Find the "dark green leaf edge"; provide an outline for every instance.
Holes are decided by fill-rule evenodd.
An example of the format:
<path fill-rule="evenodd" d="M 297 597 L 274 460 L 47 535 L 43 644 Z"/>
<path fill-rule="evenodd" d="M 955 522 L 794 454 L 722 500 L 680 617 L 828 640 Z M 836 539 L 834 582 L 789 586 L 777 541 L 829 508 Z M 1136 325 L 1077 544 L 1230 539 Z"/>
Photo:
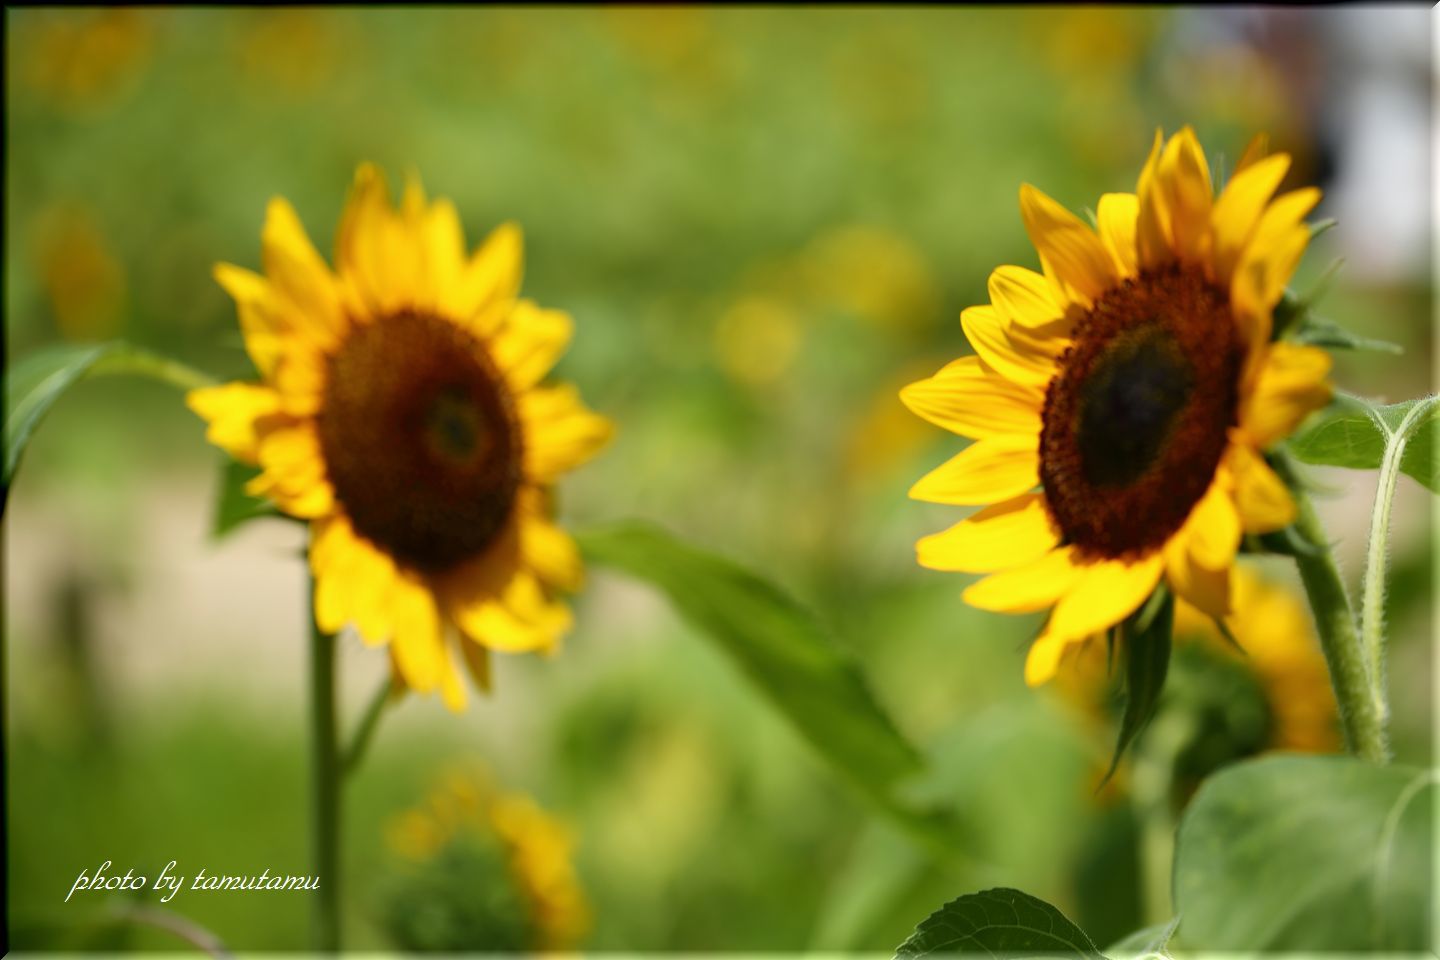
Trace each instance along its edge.
<path fill-rule="evenodd" d="M 1044 956 L 1059 957 L 1103 958 L 1089 937 L 1060 911 L 1045 901 L 1011 888 L 996 888 L 960 897 L 947 903 L 920 923 L 912 934 L 895 951 L 896 960 L 972 951 L 997 958 L 1014 958 Z"/>

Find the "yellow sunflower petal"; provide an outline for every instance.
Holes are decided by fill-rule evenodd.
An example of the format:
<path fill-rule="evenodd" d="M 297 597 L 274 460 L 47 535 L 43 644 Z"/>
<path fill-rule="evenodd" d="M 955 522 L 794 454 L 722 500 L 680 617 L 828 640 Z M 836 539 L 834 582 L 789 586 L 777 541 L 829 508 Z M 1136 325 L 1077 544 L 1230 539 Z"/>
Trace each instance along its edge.
<path fill-rule="evenodd" d="M 1245 532 L 1259 534 L 1281 529 L 1293 522 L 1296 515 L 1295 503 L 1283 481 L 1277 476 L 1260 455 L 1243 443 L 1232 443 L 1229 458 L 1229 468 L 1235 480 L 1234 496 Z"/>
<path fill-rule="evenodd" d="M 1252 393 L 1246 398 L 1241 419 L 1242 428 L 1257 447 L 1264 448 L 1291 434 L 1309 414 L 1329 403 L 1333 390 L 1326 378 L 1333 362 L 1330 354 L 1321 348 L 1281 341 L 1268 346 Z"/>
<path fill-rule="evenodd" d="M 964 436 L 979 438 L 1001 434 L 1038 434 L 1041 426 L 1040 414 L 1044 401 L 1044 392 L 998 375 L 984 368 L 978 357 L 965 357 L 948 365 L 932 377 L 909 385 L 900 391 L 900 398 L 911 411 L 930 422 Z"/>
<path fill-rule="evenodd" d="M 523 273 L 523 237 L 520 227 L 512 222 L 506 222 L 492 231 L 463 269 L 449 301 L 457 312 L 457 318 L 470 324 L 479 333 L 486 336 L 490 331 L 490 324 L 504 314 L 488 308 L 514 300 L 520 287 Z"/>
<path fill-rule="evenodd" d="M 352 191 L 341 220 L 337 241 L 337 263 L 342 273 L 342 280 L 356 289 L 373 314 L 382 315 L 412 303 L 420 286 L 421 266 L 420 249 L 403 221 L 391 208 L 388 190 L 383 174 L 373 164 L 364 164 L 358 169 Z"/>
<path fill-rule="evenodd" d="M 270 201 L 262 234 L 262 260 L 273 291 L 287 306 L 286 314 L 295 329 L 305 328 L 314 337 L 333 344 L 343 332 L 345 322 L 340 311 L 340 301 L 331 272 L 312 244 L 293 207 L 287 200 L 277 197 Z"/>
<path fill-rule="evenodd" d="M 1044 497 L 1038 493 L 1025 495 L 987 507 L 942 532 L 922 538 L 916 545 L 918 564 L 931 569 L 977 573 L 987 573 L 1035 561 L 1055 547 L 1059 539 L 1045 508 Z"/>
<path fill-rule="evenodd" d="M 391 603 L 396 588 L 397 570 L 389 557 L 355 534 L 347 518 L 336 516 L 313 521 L 310 565 L 316 584 L 314 601 L 316 621 L 322 630 L 334 634 L 348 624 L 353 625 L 364 643 L 371 646 L 383 645 L 390 640 L 392 632 Z"/>
<path fill-rule="evenodd" d="M 324 355 L 302 346 L 292 339 L 281 357 L 270 378 L 279 394 L 286 412 L 296 416 L 313 416 L 320 410 L 326 385 L 326 367 Z"/>
<path fill-rule="evenodd" d="M 963 311 L 961 318 L 962 328 L 972 347 L 985 364 L 1005 377 L 1019 384 L 1043 388 L 1054 377 L 1056 370 L 1055 358 L 1070 342 L 1062 336 L 1043 337 L 1019 328 L 1009 330 L 997 311 L 992 306 L 974 306 Z"/>
<path fill-rule="evenodd" d="M 268 379 L 286 347 L 288 324 L 276 314 L 270 303 L 271 297 L 270 284 L 265 278 L 251 271 L 225 263 L 215 265 L 213 276 L 220 285 L 235 301 L 242 335 L 246 350 L 262 377 Z"/>
<path fill-rule="evenodd" d="M 1049 633 L 1042 633 L 1031 646 L 1027 654 L 1024 670 L 1025 681 L 1028 686 L 1037 687 L 1049 681 L 1056 674 L 1061 658 L 1070 646 L 1081 641 Z"/>
<path fill-rule="evenodd" d="M 1211 239 L 1210 225 L 1213 190 L 1205 157 L 1192 128 L 1186 126 L 1170 139 L 1162 152 L 1158 170 L 1158 187 L 1162 191 L 1169 216 L 1170 233 L 1173 250 L 1182 261 L 1197 262 L 1208 255 Z"/>
<path fill-rule="evenodd" d="M 521 550 L 525 563 L 548 585 L 569 591 L 577 590 L 581 584 L 583 567 L 578 547 L 573 538 L 556 524 L 536 513 L 526 513 L 520 521 L 520 534 Z"/>
<path fill-rule="evenodd" d="M 1207 567 L 1197 562 L 1190 551 L 1190 537 L 1177 535 L 1167 542 L 1164 549 L 1166 579 L 1173 591 L 1181 598 L 1208 616 L 1223 618 L 1231 613 L 1232 575 L 1234 565 L 1216 569 Z"/>
<path fill-rule="evenodd" d="M 397 578 L 392 602 L 393 632 L 391 647 L 398 668 L 407 686 L 421 693 L 434 690 L 441 681 L 445 655 L 439 614 L 433 596 L 423 583 L 406 574 Z"/>
<path fill-rule="evenodd" d="M 451 296 L 457 286 L 465 264 L 465 251 L 463 230 L 458 212 L 450 200 L 441 198 L 433 202 L 423 214 L 419 228 L 424 254 L 424 261 L 437 308 L 448 316 L 459 318 L 458 311 L 452 312 Z"/>
<path fill-rule="evenodd" d="M 1139 201 L 1137 195 L 1126 193 L 1107 193 L 1100 197 L 1096 216 L 1099 235 L 1107 251 L 1115 263 L 1119 275 L 1123 277 L 1134 277 L 1138 272 L 1137 227 L 1139 212 Z"/>
<path fill-rule="evenodd" d="M 494 334 L 491 340 L 492 355 L 514 390 L 525 390 L 535 385 L 550 371 L 568 345 L 573 333 L 573 322 L 569 314 L 559 310 L 543 309 L 529 300 L 519 300 L 507 320 Z"/>
<path fill-rule="evenodd" d="M 267 433 L 258 445 L 258 461 L 265 471 L 245 487 L 250 494 L 272 498 L 281 510 L 293 516 L 308 519 L 322 516 L 334 510 L 333 490 L 326 478 L 325 463 L 313 422 L 303 421 L 279 427 Z"/>
<path fill-rule="evenodd" d="M 1271 311 L 1280 298 L 1308 243 L 1310 232 L 1303 220 L 1320 200 L 1320 190 L 1313 188 L 1303 188 L 1283 195 L 1275 200 L 1265 209 L 1237 261 L 1231 284 L 1231 299 L 1237 314 L 1251 325 L 1245 332 L 1257 343 L 1269 340 Z"/>
<path fill-rule="evenodd" d="M 937 503 L 968 505 L 985 505 L 1012 498 L 1032 489 L 1038 484 L 1038 436 L 999 435 L 975 441 L 964 450 L 920 479 L 909 491 L 910 498 Z"/>
<path fill-rule="evenodd" d="M 1031 647 L 1025 664 L 1025 679 L 1028 685 L 1036 687 L 1052 678 L 1065 651 L 1070 647 L 1119 623 L 1140 607 L 1153 591 L 1164 569 L 1163 553 L 1157 552 L 1137 562 L 1103 561 L 1080 565 L 1065 594 L 1059 599 L 1043 633 Z"/>
<path fill-rule="evenodd" d="M 1223 570 L 1233 563 L 1242 535 L 1240 519 L 1228 487 L 1228 474 L 1224 477 L 1217 477 L 1194 507 L 1180 532 L 1185 537 L 1190 554 L 1197 563 L 1210 570 Z"/>
<path fill-rule="evenodd" d="M 1031 185 L 1023 184 L 1020 190 L 1021 213 L 1031 240 L 1040 255 L 1042 266 L 1066 302 L 1074 302 L 1088 307 L 1092 301 L 1119 282 L 1116 268 L 1100 239 L 1090 227 L 1055 201 Z"/>
<path fill-rule="evenodd" d="M 1215 281 L 1228 287 L 1233 277 L 1235 268 L 1268 203 L 1289 169 L 1290 157 L 1284 154 L 1275 154 L 1237 171 L 1228 183 L 1215 203 L 1211 218 L 1214 234 L 1213 264 Z"/>
<path fill-rule="evenodd" d="M 1140 175 L 1137 187 L 1138 211 L 1136 241 L 1139 267 L 1141 271 L 1158 269 L 1172 263 L 1175 258 L 1171 242 L 1170 214 L 1166 197 L 1159 180 L 1159 168 L 1164 145 L 1163 134 L 1157 130 L 1151 152 Z"/>
<path fill-rule="evenodd" d="M 1043 327 L 1063 319 L 1064 313 L 1063 307 L 1054 301 L 1052 284 L 1042 275 L 1021 267 L 1005 265 L 993 270 L 988 282 L 988 289 L 993 306 L 1010 322 L 1025 327 Z"/>
<path fill-rule="evenodd" d="M 1056 605 L 1046 629 L 1046 634 L 1076 640 L 1081 640 L 1116 625 L 1138 609 L 1155 588 L 1163 571 L 1164 559 L 1159 550 L 1137 561 L 1105 560 L 1079 564 L 1079 573 Z"/>
<path fill-rule="evenodd" d="M 969 586 L 962 595 L 963 600 L 976 608 L 994 612 L 1011 613 L 1031 612 L 1052 606 L 1075 584 L 1081 570 L 1073 561 L 1073 548 L 1067 546 L 1048 552 L 1038 559 L 1020 566 L 994 573 Z"/>
<path fill-rule="evenodd" d="M 273 390 L 264 386 L 240 382 L 192 390 L 186 396 L 185 401 L 188 407 L 207 422 L 206 439 L 242 462 L 258 464 L 260 443 L 272 430 L 290 423 L 289 419 L 283 416 L 280 396 Z"/>
<path fill-rule="evenodd" d="M 610 420 L 587 409 L 580 401 L 578 391 L 569 384 L 547 388 L 534 388 L 516 399 L 525 435 L 524 454 L 526 475 L 536 483 L 545 484 L 593 457 L 613 436 L 613 426 Z"/>
<path fill-rule="evenodd" d="M 531 575 L 522 572 L 515 575 L 499 596 L 484 597 L 455 607 L 451 613 L 457 624 L 471 640 L 493 650 L 515 653 L 540 651 L 552 647 L 571 624 L 570 612 L 564 604 L 548 599 L 536 579 Z"/>
<path fill-rule="evenodd" d="M 462 649 L 473 644 L 462 636 L 455 636 L 453 640 L 443 641 L 440 656 L 440 672 L 438 685 L 442 700 L 447 709 L 455 713 L 463 712 L 467 704 L 467 693 L 459 671 L 456 666 L 452 649 L 457 642 Z"/>

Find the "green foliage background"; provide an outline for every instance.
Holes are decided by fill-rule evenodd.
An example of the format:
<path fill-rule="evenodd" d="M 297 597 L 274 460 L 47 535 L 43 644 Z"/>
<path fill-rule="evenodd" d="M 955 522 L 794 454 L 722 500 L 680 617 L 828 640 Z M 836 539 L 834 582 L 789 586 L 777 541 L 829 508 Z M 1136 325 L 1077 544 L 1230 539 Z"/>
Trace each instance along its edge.
<path fill-rule="evenodd" d="M 920 789 L 955 809 L 973 853 L 939 864 L 826 767 L 778 712 L 657 598 L 610 574 L 596 574 L 577 604 L 578 629 L 557 659 L 501 659 L 494 694 L 459 718 L 413 697 L 388 718 L 352 790 L 345 828 L 350 944 L 384 946 L 373 919 L 388 863 L 383 826 L 453 760 L 476 757 L 577 827 L 580 870 L 594 908 L 593 949 L 890 949 L 936 906 L 967 890 L 1014 886 L 1059 905 L 1100 944 L 1141 926 L 1133 823 L 1122 798 L 1094 794 L 1114 733 L 1085 726 L 1051 691 L 1026 691 L 1019 665 L 1035 621 L 986 615 L 959 603 L 964 578 L 916 568 L 911 544 L 959 516 L 905 499 L 907 486 L 957 444 L 902 410 L 895 391 L 967 350 L 957 319 L 998 263 L 1035 264 L 1015 204 L 1023 180 L 1079 210 L 1107 190 L 1131 189 L 1156 127 L 1193 123 L 1210 152 L 1235 157 L 1256 129 L 1296 155 L 1296 183 L 1316 173 L 1315 122 L 1282 85 L 1186 84 L 1179 21 L 1149 10 L 396 10 L 7 11 L 5 346 L 13 358 L 53 341 L 125 338 L 225 376 L 248 376 L 231 304 L 209 275 L 217 259 L 254 267 L 266 199 L 286 195 L 325 251 L 356 164 L 367 158 L 455 200 L 473 242 L 505 218 L 525 227 L 528 295 L 574 313 L 578 336 L 558 372 L 621 427 L 611 449 L 562 488 L 572 526 L 643 517 L 768 575 L 820 615 L 936 772 Z M 298 541 L 265 519 L 218 545 L 204 541 L 218 457 L 171 389 L 117 380 L 84 385 L 57 407 L 29 453 L 6 517 L 9 905 L 19 945 L 74 944 L 74 925 L 106 902 L 99 894 L 61 903 L 77 873 L 110 858 L 118 867 L 305 872 L 304 619 Z M 1343 274 L 1323 306 L 1350 329 L 1404 345 L 1407 355 L 1340 357 L 1337 383 L 1395 401 L 1427 390 L 1427 281 L 1357 288 Z M 1414 764 L 1429 758 L 1429 501 L 1412 498 L 1391 591 L 1397 753 Z M 192 894 L 169 904 L 241 949 L 294 948 L 304 941 L 306 904 L 300 896 Z M 180 563 L 232 550 L 293 575 L 293 590 L 274 591 L 275 577 L 236 576 L 219 589 L 242 597 L 277 639 L 165 579 Z M 382 658 L 351 641 L 343 646 L 347 711 L 356 713 Z M 1364 485 L 1332 471 L 1327 518 L 1369 514 Z M 1312 247 L 1299 286 L 1334 255 L 1335 230 Z M 1341 524 L 1342 552 L 1363 550 L 1363 526 Z M 140 948 L 173 942 L 145 931 L 123 942 Z M 144 651 L 154 635 L 172 637 L 163 656 Z"/>

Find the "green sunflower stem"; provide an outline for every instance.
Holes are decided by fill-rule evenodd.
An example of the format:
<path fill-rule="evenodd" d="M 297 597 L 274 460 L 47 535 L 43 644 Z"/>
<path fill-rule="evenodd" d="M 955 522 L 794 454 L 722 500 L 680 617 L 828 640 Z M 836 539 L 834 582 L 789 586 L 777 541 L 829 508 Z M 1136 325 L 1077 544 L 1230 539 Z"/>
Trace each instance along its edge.
<path fill-rule="evenodd" d="M 312 945 L 317 951 L 338 952 L 340 948 L 339 902 L 340 880 L 339 858 L 341 761 L 338 743 L 336 707 L 336 645 L 334 636 L 318 629 L 312 608 L 309 616 L 311 639 L 312 844 L 314 869 L 319 882 L 314 901 Z M 312 578 L 309 591 L 313 603 L 314 583 Z"/>
<path fill-rule="evenodd" d="M 211 376 L 187 365 L 144 349 L 126 344 L 97 360 L 88 376 L 131 375 L 147 377 L 187 391 L 215 385 L 217 381 Z"/>
<path fill-rule="evenodd" d="M 1353 610 L 1325 530 L 1293 466 L 1283 457 L 1277 457 L 1275 466 L 1294 496 L 1297 509 L 1296 528 L 1312 549 L 1296 552 L 1295 559 L 1310 602 L 1337 701 L 1346 744 L 1349 752 L 1376 763 L 1388 762 L 1389 752 L 1385 723 L 1388 711 L 1382 690 L 1372 685 Z"/>

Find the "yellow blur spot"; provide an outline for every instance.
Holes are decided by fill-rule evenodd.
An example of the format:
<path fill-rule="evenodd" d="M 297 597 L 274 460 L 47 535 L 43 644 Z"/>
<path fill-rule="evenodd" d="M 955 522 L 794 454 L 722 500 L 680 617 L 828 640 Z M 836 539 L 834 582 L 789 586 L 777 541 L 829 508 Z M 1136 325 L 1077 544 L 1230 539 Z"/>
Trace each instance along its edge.
<path fill-rule="evenodd" d="M 720 367 L 735 380 L 754 386 L 762 386 L 775 382 L 790 369 L 804 338 L 799 315 L 783 302 L 766 297 L 750 296 L 738 301 L 722 314 L 715 328 L 714 346 Z"/>
<path fill-rule="evenodd" d="M 38 254 L 38 270 L 60 332 L 66 339 L 81 341 L 109 339 L 118 332 L 123 316 L 127 289 L 125 273 L 95 221 L 83 210 L 76 208 L 58 208 L 42 213 L 34 229 Z"/>

